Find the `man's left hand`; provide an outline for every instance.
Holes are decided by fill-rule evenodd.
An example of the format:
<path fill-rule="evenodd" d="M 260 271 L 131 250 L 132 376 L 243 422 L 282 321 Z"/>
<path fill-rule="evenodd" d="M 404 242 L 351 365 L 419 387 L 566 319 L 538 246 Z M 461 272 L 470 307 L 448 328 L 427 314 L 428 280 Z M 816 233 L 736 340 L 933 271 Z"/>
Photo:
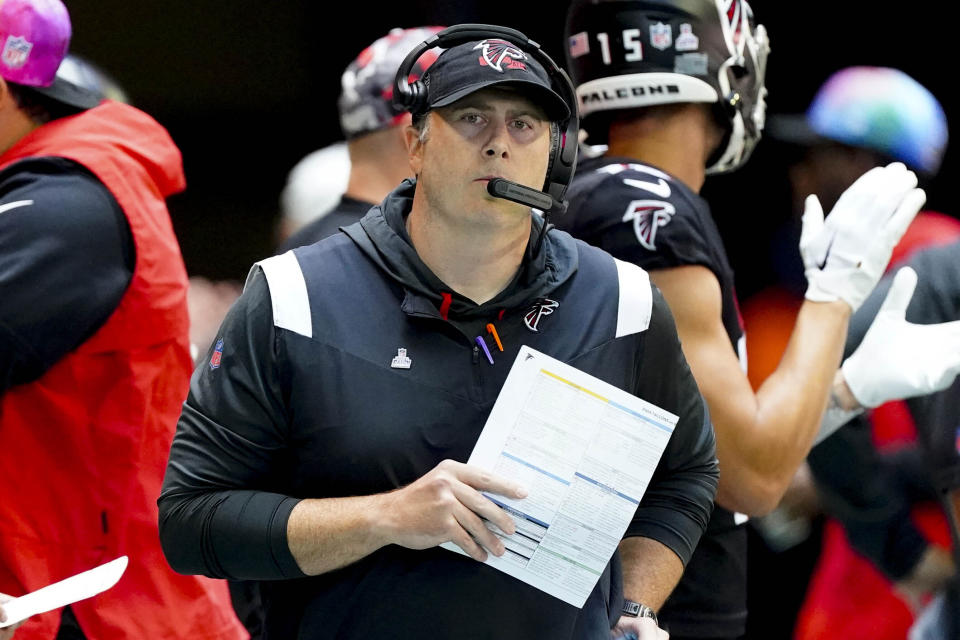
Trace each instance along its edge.
<path fill-rule="evenodd" d="M 617 624 L 611 631 L 611 638 L 614 640 L 669 640 L 669 634 L 664 630 L 658 627 L 651 617 L 638 617 L 622 616 Z"/>
<path fill-rule="evenodd" d="M 842 365 L 843 376 L 855 399 L 864 407 L 875 407 L 887 401 L 929 394 L 942 390 L 949 386 L 960 371 L 960 320 L 934 325 L 915 325 L 904 319 L 917 282 L 917 275 L 911 267 L 904 267 L 898 271 L 880 310 L 856 351 Z"/>

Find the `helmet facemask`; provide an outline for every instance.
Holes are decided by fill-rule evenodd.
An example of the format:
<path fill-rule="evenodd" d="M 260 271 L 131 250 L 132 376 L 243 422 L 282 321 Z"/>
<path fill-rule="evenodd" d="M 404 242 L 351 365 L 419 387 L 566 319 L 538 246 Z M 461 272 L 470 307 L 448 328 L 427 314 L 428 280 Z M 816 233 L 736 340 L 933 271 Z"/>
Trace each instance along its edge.
<path fill-rule="evenodd" d="M 748 160 L 760 138 L 765 124 L 767 90 L 765 86 L 766 64 L 770 49 L 769 42 L 765 28 L 754 23 L 752 10 L 747 3 L 734 0 L 717 0 L 717 6 L 727 45 L 731 53 L 730 57 L 721 64 L 718 75 L 720 108 L 726 112 L 729 128 L 724 140 L 708 162 L 707 174 L 725 173 L 737 169 Z"/>

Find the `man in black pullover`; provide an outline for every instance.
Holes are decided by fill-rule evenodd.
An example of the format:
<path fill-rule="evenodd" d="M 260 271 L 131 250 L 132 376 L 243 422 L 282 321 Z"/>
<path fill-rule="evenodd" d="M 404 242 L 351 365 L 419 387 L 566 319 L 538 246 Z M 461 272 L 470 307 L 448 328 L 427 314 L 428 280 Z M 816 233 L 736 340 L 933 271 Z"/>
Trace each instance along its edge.
<path fill-rule="evenodd" d="M 488 182 L 497 176 L 537 190 L 553 182 L 548 159 L 574 115 L 560 71 L 547 72 L 527 42 L 506 42 L 493 34 L 449 47 L 425 74 L 426 98 L 406 136 L 414 181 L 405 181 L 359 223 L 321 242 L 263 261 L 252 270 L 243 295 L 227 317 L 206 361 L 196 372 L 174 441 L 160 504 L 161 536 L 169 562 L 178 571 L 260 581 L 268 638 L 564 638 L 607 638 L 614 624 L 647 639 L 663 637 L 653 618 L 642 616 L 667 598 L 707 523 L 717 480 L 713 433 L 695 382 L 683 357 L 669 310 L 643 271 L 553 230 L 528 207 L 489 195 Z M 466 462 L 518 351 L 525 344 L 642 398 L 680 417 L 623 540 L 580 610 L 478 561 L 505 551 L 481 517 L 512 533 L 513 521 L 481 491 L 523 498 L 522 488 Z M 639 618 L 620 620 L 624 597 L 639 604 Z M 471 558 L 436 548 L 452 541 Z"/>

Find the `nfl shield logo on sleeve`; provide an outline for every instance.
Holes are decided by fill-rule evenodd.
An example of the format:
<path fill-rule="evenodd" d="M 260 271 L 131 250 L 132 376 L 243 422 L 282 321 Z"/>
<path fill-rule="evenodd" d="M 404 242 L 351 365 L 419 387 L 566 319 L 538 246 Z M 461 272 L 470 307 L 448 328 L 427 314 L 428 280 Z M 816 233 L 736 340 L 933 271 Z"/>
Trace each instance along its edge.
<path fill-rule="evenodd" d="M 221 363 L 223 348 L 224 343 L 222 338 L 217 340 L 212 356 L 211 356 L 209 365 L 211 370 L 214 370 L 220 367 Z"/>

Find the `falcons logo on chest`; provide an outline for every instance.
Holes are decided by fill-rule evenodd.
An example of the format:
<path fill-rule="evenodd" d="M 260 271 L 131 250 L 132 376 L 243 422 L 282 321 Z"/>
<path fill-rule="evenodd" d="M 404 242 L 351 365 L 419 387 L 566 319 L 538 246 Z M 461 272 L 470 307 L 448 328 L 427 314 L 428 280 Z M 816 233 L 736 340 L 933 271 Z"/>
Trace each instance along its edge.
<path fill-rule="evenodd" d="M 557 301 L 546 298 L 538 298 L 534 303 L 532 307 L 524 316 L 524 321 L 525 325 L 530 331 L 539 332 L 539 325 L 542 318 L 552 314 L 559 304 Z"/>
<path fill-rule="evenodd" d="M 657 230 L 667 225 L 676 213 L 674 206 L 667 202 L 652 200 L 637 200 L 630 203 L 623 217 L 623 222 L 632 222 L 635 235 L 642 246 L 650 250 L 656 250 L 655 242 Z"/>

